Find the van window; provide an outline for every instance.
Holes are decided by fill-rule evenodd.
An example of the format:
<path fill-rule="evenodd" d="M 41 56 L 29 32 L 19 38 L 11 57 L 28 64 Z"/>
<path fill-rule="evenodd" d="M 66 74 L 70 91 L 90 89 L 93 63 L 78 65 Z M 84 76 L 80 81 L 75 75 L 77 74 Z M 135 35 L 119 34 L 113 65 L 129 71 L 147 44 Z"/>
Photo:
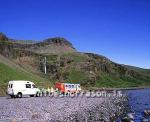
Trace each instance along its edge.
<path fill-rule="evenodd" d="M 31 84 L 26 84 L 26 88 L 31 88 Z"/>

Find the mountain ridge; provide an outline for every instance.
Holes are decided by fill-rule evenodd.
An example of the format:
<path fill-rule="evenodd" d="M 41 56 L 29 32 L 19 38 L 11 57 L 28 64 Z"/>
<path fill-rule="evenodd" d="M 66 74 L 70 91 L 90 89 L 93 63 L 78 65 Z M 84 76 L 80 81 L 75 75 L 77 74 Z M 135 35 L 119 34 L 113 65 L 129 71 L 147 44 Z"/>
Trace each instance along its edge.
<path fill-rule="evenodd" d="M 76 52 L 76 50 L 73 46 L 72 43 L 71 43 L 67 40 L 65 38 L 59 37 L 48 38 L 42 41 L 20 40 L 10 39 L 6 37 L 8 36 L 4 35 L 6 34 L 0 33 L 0 40 L 3 45 L 3 46 L 7 46 L 7 48 L 11 49 L 15 48 L 22 49 L 33 52 L 38 53 L 46 54 L 47 53 L 59 53 L 72 52 Z M 5 48 L 6 50 L 6 47 Z"/>
<path fill-rule="evenodd" d="M 49 81 L 53 84 L 56 82 L 65 82 L 80 83 L 84 87 L 90 88 L 93 87 L 133 87 L 150 86 L 150 74 L 149 70 L 138 68 L 116 63 L 112 61 L 106 57 L 98 54 L 90 53 L 83 53 L 79 52 L 73 47 L 72 43 L 65 39 L 61 37 L 51 38 L 46 39 L 40 42 L 32 43 L 24 43 L 18 42 L 8 38 L 4 34 L 0 34 L 0 54 L 9 60 L 20 66 L 25 70 L 35 75 L 39 75 Z M 46 56 L 47 62 L 46 60 L 47 73 L 45 76 L 44 71 L 44 60 Z M 4 81 L 8 80 L 12 80 L 11 78 L 9 79 L 3 79 Z M 0 73 L 1 71 L 3 69 L 0 69 Z"/>

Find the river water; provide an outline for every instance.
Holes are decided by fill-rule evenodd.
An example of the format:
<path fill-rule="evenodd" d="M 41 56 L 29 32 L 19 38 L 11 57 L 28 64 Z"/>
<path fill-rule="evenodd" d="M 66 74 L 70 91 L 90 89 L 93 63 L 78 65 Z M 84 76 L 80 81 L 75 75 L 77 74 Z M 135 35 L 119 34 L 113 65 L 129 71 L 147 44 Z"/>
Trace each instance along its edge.
<path fill-rule="evenodd" d="M 147 118 L 147 121 L 150 122 L 150 116 L 148 117 L 144 116 L 144 110 L 149 109 L 150 111 L 150 89 L 139 89 L 137 90 L 130 90 L 126 91 L 126 92 L 128 96 L 129 108 L 130 106 L 131 112 L 135 113 L 133 114 L 134 116 L 134 122 L 140 122 L 145 121 L 142 119 Z"/>

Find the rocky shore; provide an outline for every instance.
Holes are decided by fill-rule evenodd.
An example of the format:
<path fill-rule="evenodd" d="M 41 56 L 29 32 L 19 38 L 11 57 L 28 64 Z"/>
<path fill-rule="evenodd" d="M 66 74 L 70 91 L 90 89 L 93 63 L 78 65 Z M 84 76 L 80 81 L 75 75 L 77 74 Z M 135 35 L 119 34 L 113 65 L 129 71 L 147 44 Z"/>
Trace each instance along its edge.
<path fill-rule="evenodd" d="M 29 97 L 21 98 L 9 99 L 11 98 L 1 97 L 0 100 L 0 121 L 8 122 L 12 121 L 13 122 L 93 122 L 98 121 L 96 122 L 102 121 L 109 122 L 114 120 L 123 113 L 124 109 L 125 109 L 124 102 L 126 101 L 126 97 L 125 96 L 119 97 L 114 96 L 108 97 L 90 97 L 84 96 L 70 97 L 67 96 L 63 97 L 35 97 L 31 98 Z"/>

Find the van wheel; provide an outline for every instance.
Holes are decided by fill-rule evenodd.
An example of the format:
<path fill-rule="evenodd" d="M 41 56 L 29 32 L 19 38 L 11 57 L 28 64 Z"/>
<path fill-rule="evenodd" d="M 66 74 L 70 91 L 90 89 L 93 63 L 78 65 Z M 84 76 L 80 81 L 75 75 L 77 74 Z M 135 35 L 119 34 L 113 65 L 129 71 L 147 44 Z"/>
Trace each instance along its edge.
<path fill-rule="evenodd" d="M 14 95 L 10 95 L 11 98 L 15 98 L 15 96 Z"/>
<path fill-rule="evenodd" d="M 34 95 L 30 95 L 30 97 L 34 97 Z"/>
<path fill-rule="evenodd" d="M 65 92 L 61 92 L 62 95 L 65 95 Z"/>
<path fill-rule="evenodd" d="M 17 96 L 18 98 L 22 98 L 22 93 L 18 93 Z"/>

